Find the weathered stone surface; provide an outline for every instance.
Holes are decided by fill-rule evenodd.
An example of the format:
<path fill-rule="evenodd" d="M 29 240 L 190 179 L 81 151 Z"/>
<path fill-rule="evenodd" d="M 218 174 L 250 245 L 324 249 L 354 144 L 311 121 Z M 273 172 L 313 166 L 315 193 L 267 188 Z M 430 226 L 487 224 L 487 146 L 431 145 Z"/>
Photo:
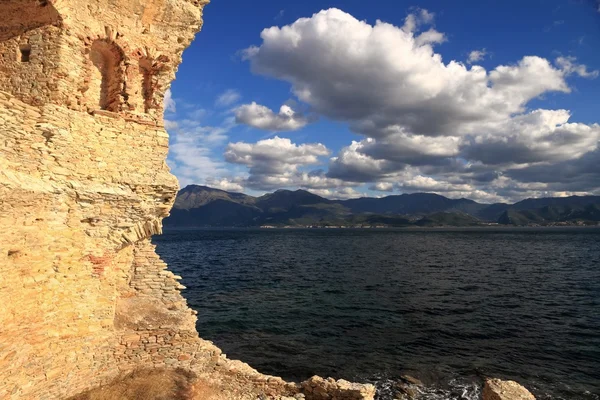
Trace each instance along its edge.
<path fill-rule="evenodd" d="M 333 390 L 329 399 L 372 399 L 373 388 L 341 381 L 323 380 L 302 386 L 261 374 L 242 362 L 228 360 L 215 345 L 199 338 L 195 329 L 196 317 L 179 292 L 183 287 L 156 254 L 149 236 L 161 233 L 161 222 L 172 206 L 179 185 L 165 163 L 169 137 L 163 126 L 163 99 L 185 50 L 202 24 L 202 12 L 207 0 L 2 0 L 0 8 L 0 210 L 0 399 L 63 399 L 140 368 L 184 368 L 223 389 L 225 400 L 298 397 L 306 388 L 306 399 L 321 399 L 323 391 Z"/>
<path fill-rule="evenodd" d="M 505 381 L 498 379 L 487 379 L 485 383 L 483 394 L 483 400 L 535 400 L 535 397 L 524 387 L 513 381 Z"/>
<path fill-rule="evenodd" d="M 304 393 L 308 400 L 350 400 L 373 399 L 375 394 L 375 386 L 353 383 L 343 380 L 335 380 L 331 378 L 325 379 L 315 376 L 301 384 Z"/>
<path fill-rule="evenodd" d="M 178 291 L 180 285 L 156 254 L 148 238 L 161 231 L 161 221 L 168 213 L 179 186 L 165 164 L 169 138 L 162 125 L 162 99 L 173 78 L 183 52 L 201 26 L 204 1 L 169 0 L 87 0 L 7 0 L 0 3 L 0 193 L 0 295 L 3 305 L 0 311 L 0 398 L 47 399 L 61 398 L 106 381 L 138 364 L 158 365 L 172 358 L 178 366 L 189 366 L 192 357 L 201 353 L 193 315 Z M 144 317 L 132 312 L 129 320 L 141 318 L 140 325 L 121 323 L 123 303 L 137 311 L 149 295 L 154 307 Z M 153 341 L 170 350 L 161 355 L 147 348 Z M 160 322 L 159 326 L 149 326 L 147 322 Z"/>

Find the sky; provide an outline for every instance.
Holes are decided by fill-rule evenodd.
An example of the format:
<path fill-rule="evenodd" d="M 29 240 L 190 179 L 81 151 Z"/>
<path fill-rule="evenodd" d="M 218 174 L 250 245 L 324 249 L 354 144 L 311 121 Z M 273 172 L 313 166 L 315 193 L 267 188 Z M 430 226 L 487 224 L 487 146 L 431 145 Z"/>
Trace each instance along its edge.
<path fill-rule="evenodd" d="M 170 136 L 169 165 L 182 186 L 197 184 L 256 195 L 280 189 L 304 189 L 329 198 L 377 197 L 400 193 L 433 192 L 452 198 L 468 198 L 482 202 L 511 202 L 531 197 L 600 194 L 600 3 L 595 0 L 412 1 L 370 0 L 284 2 L 271 0 L 213 0 L 204 10 L 204 27 L 185 53 L 176 78 L 166 96 L 165 125 Z"/>

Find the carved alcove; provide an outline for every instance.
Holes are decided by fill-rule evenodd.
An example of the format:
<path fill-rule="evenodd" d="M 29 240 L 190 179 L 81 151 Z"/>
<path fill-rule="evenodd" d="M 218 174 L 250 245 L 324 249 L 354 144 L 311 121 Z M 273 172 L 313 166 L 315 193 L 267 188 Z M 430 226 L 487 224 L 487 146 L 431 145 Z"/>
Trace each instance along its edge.
<path fill-rule="evenodd" d="M 155 49 L 145 48 L 138 51 L 139 61 L 139 73 L 141 76 L 142 91 L 144 102 L 144 112 L 148 114 L 161 113 L 162 111 L 160 106 L 161 102 L 157 92 L 160 88 L 160 83 L 164 73 L 168 68 L 169 58 L 164 55 L 157 54 Z"/>
<path fill-rule="evenodd" d="M 124 54 L 120 47 L 112 41 L 104 39 L 100 39 L 93 42 L 90 49 L 89 56 L 92 66 L 89 79 L 87 94 L 90 108 L 116 112 L 121 111 L 123 101 L 124 81 Z"/>

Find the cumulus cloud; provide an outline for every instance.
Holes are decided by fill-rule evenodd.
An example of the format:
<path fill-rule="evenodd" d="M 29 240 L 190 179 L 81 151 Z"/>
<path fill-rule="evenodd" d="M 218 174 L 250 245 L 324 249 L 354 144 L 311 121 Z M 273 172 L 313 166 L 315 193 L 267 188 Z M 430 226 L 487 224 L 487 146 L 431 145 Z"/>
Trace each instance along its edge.
<path fill-rule="evenodd" d="M 233 89 L 229 89 L 219 95 L 215 101 L 215 105 L 219 107 L 226 107 L 231 105 L 237 102 L 241 99 L 241 94 L 237 90 Z"/>
<path fill-rule="evenodd" d="M 294 143 L 289 139 L 277 137 L 261 140 L 255 143 L 238 142 L 228 144 L 224 156 L 227 162 L 243 165 L 249 168 L 249 176 L 244 185 L 257 190 L 267 190 L 293 186 L 312 187 L 329 186 L 324 182 L 328 179 L 319 170 L 315 173 L 309 173 L 301 171 L 301 167 L 318 164 L 321 162 L 320 157 L 328 156 L 331 152 L 321 143 L 310 143 L 298 145 Z"/>
<path fill-rule="evenodd" d="M 469 53 L 467 61 L 470 64 L 483 60 L 487 54 L 487 52 L 485 48 L 484 49 L 478 50 L 474 50 Z"/>
<path fill-rule="evenodd" d="M 587 153 L 577 159 L 567 160 L 556 163 L 542 163 L 519 168 L 513 168 L 506 171 L 506 176 L 516 181 L 532 184 L 541 183 L 557 191 L 574 192 L 588 192 L 600 194 L 600 143 L 598 143 L 595 150 Z"/>
<path fill-rule="evenodd" d="M 364 145 L 373 141 L 375 139 L 369 139 L 360 142 L 354 141 L 348 146 L 342 148 L 337 156 L 330 159 L 328 176 L 335 179 L 362 182 L 368 182 L 380 180 L 394 174 L 403 168 L 403 166 L 387 160 L 381 159 L 382 160 L 375 159 L 365 154 L 361 151 Z"/>
<path fill-rule="evenodd" d="M 388 188 L 391 182 L 401 190 L 431 190 L 458 195 L 467 194 L 483 199 L 514 198 L 518 194 L 552 192 L 549 185 L 518 182 L 518 171 L 524 172 L 540 164 L 553 165 L 583 158 L 598 148 L 598 125 L 572 122 L 569 110 L 528 109 L 530 102 L 553 93 L 571 93 L 567 78 L 574 75 L 592 79 L 599 74 L 569 57 L 560 57 L 553 62 L 541 57 L 529 54 L 512 63 L 498 66 L 489 70 L 477 65 L 468 66 L 458 61 L 445 61 L 431 46 L 446 40 L 446 36 L 433 28 L 434 14 L 418 8 L 409 13 L 401 27 L 380 21 L 372 25 L 338 9 L 328 9 L 283 27 L 271 27 L 261 32 L 262 44 L 247 49 L 244 53 L 254 72 L 289 82 L 293 93 L 316 113 L 338 121 L 347 122 L 351 129 L 363 137 L 340 150 L 330 161 L 326 177 L 337 181 L 373 183 L 372 188 Z M 472 51 L 467 62 L 471 65 L 486 56 L 486 49 Z M 263 120 L 270 121 L 278 114 L 262 109 Z M 264 121 L 263 126 L 278 126 Z"/>
<path fill-rule="evenodd" d="M 430 137 L 422 135 L 412 135 L 405 133 L 397 133 L 378 140 L 373 139 L 362 141 L 358 150 L 366 155 L 379 160 L 387 160 L 399 163 L 415 165 L 436 163 L 438 160 L 459 155 L 460 138 L 451 136 L 443 137 Z"/>
<path fill-rule="evenodd" d="M 533 56 L 525 57 L 515 65 L 499 66 L 490 73 L 480 67 L 467 68 L 462 64 L 452 61 L 444 65 L 441 55 L 435 53 L 431 47 L 418 42 L 414 32 L 379 21 L 373 26 L 337 9 L 329 9 L 282 28 L 274 27 L 264 30 L 261 35 L 263 42 L 261 46 L 248 49 L 246 53 L 254 71 L 290 82 L 294 93 L 317 112 L 332 118 L 349 121 L 355 130 L 374 136 L 384 136 L 388 130 L 401 127 L 413 133 L 434 136 L 458 130 L 468 123 L 505 118 L 512 113 L 522 112 L 527 101 L 549 91 L 569 92 L 563 72 L 544 59 Z"/>
<path fill-rule="evenodd" d="M 577 123 L 568 123 L 570 116 L 568 110 L 536 110 L 527 114 L 519 115 L 496 126 L 490 125 L 487 132 L 483 134 L 474 135 L 463 142 L 464 156 L 472 160 L 479 160 L 486 164 L 523 164 L 541 162 L 554 162 L 577 158 L 590 151 L 595 150 L 600 139 L 600 126 Z"/>
<path fill-rule="evenodd" d="M 283 104 L 277 114 L 267 107 L 253 102 L 250 104 L 246 104 L 239 107 L 235 110 L 235 117 L 237 123 L 251 126 L 255 128 L 261 129 L 273 132 L 289 131 L 298 130 L 306 125 L 311 121 L 308 117 L 296 112 L 288 105 Z"/>
<path fill-rule="evenodd" d="M 267 166 L 270 168 L 276 168 L 292 165 L 306 165 L 318 163 L 318 157 L 329 155 L 329 150 L 321 143 L 296 145 L 289 139 L 276 136 L 274 138 L 261 140 L 253 144 L 244 142 L 230 143 L 227 147 L 225 154 L 225 159 L 230 162 L 246 165 L 252 167 Z"/>

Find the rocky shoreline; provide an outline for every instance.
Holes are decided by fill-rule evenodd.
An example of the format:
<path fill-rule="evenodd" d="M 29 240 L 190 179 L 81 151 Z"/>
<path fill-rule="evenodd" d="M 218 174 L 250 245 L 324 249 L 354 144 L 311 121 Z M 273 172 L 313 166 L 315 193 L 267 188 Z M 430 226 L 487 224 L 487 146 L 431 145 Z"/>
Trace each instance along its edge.
<path fill-rule="evenodd" d="M 393 385 L 395 394 L 391 397 L 379 393 L 372 384 L 353 383 L 345 380 L 324 379 L 316 376 L 298 384 L 284 381 L 278 377 L 262 375 L 245 364 L 238 361 L 231 361 L 223 357 L 220 366 L 211 371 L 198 375 L 182 370 L 141 370 L 135 371 L 106 385 L 75 396 L 68 400 L 101 400 L 106 399 L 133 400 L 138 398 L 124 395 L 123 393 L 142 393 L 145 400 L 161 400 L 165 399 L 176 400 L 368 400 L 393 398 L 393 400 L 414 400 L 435 398 L 445 400 L 456 397 L 450 394 L 430 397 L 428 389 L 419 379 L 404 375 Z M 476 395 L 463 393 L 460 398 L 475 400 L 535 400 L 534 396 L 524 387 L 513 381 L 506 381 L 490 378 L 475 391 Z M 159 382 L 160 388 L 157 393 L 156 383 Z"/>

